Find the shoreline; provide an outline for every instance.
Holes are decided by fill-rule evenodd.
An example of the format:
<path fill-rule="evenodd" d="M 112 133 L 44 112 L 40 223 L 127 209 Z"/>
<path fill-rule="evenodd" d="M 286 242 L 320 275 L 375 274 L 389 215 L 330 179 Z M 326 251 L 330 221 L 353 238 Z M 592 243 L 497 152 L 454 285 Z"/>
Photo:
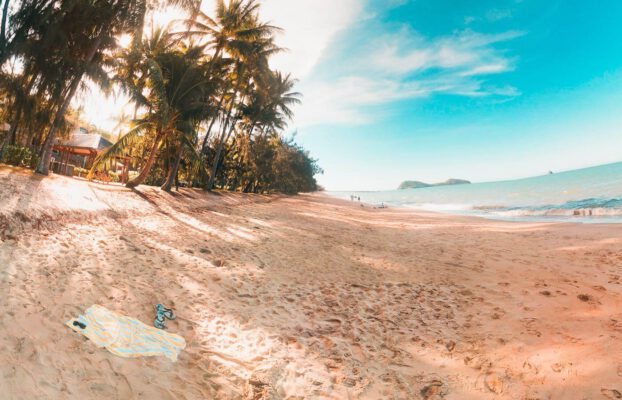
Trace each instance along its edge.
<path fill-rule="evenodd" d="M 621 213 L 617 214 L 606 214 L 613 209 L 599 208 L 600 214 L 591 215 L 594 209 L 583 209 L 571 210 L 559 208 L 553 208 L 549 210 L 551 214 L 526 214 L 514 216 L 510 215 L 495 215 L 486 213 L 483 211 L 494 209 L 505 210 L 506 213 L 513 211 L 502 207 L 472 207 L 468 209 L 458 210 L 454 210 L 446 209 L 444 204 L 437 204 L 438 208 L 431 208 L 419 207 L 415 204 L 411 205 L 397 205 L 386 202 L 382 202 L 386 208 L 403 209 L 415 212 L 434 213 L 448 215 L 478 218 L 495 221 L 534 223 L 565 223 L 588 224 L 601 224 L 605 225 L 616 224 L 622 224 L 622 209 L 617 209 Z M 336 195 L 330 194 L 332 192 L 320 192 L 331 198 L 351 202 L 351 200 Z M 368 207 L 373 208 L 382 208 L 373 203 L 352 201 L 355 204 L 363 204 Z M 573 214 L 569 214 L 572 210 Z"/>
<path fill-rule="evenodd" d="M 517 223 L 394 208 L 378 209 L 356 206 L 325 195 L 269 196 L 223 193 L 209 194 L 185 188 L 173 196 L 146 186 L 134 191 L 58 177 L 43 178 L 0 166 L 0 211 L 4 234 L 0 236 L 0 288 L 6 295 L 0 305 L 0 361 L 0 388 L 8 397 L 85 399 L 146 398 L 248 398 L 259 399 L 297 397 L 332 399 L 422 398 L 427 399 L 614 398 L 621 391 L 622 313 L 622 227 L 605 224 Z M 175 364 L 162 357 L 127 359 L 114 356 L 68 329 L 63 323 L 95 303 L 150 324 L 157 302 L 175 308 L 178 319 L 169 323 L 168 331 L 182 335 L 188 344 Z"/>

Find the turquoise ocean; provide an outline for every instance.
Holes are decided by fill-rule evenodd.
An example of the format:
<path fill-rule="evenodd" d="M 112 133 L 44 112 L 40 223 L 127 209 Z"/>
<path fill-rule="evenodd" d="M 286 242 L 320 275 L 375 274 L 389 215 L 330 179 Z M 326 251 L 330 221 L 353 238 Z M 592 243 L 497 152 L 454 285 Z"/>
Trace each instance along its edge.
<path fill-rule="evenodd" d="M 413 189 L 382 191 L 340 192 L 328 192 L 334 196 L 349 200 L 351 195 L 359 196 L 362 203 L 377 206 L 382 205 L 404 207 L 506 220 L 537 221 L 564 221 L 592 223 L 622 223 L 622 162 L 516 180 L 433 187 Z"/>

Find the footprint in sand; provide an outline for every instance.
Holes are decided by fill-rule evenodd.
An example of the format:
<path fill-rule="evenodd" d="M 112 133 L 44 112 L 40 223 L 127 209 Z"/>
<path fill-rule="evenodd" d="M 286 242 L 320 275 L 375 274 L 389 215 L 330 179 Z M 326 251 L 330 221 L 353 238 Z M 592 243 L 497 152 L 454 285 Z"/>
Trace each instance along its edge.
<path fill-rule="evenodd" d="M 438 380 L 433 380 L 423 387 L 420 392 L 423 399 L 428 400 L 435 400 L 444 398 L 448 392 L 447 388 L 442 381 Z"/>
<path fill-rule="evenodd" d="M 556 363 L 552 365 L 551 364 L 551 368 L 554 372 L 559 373 L 564 372 L 566 373 L 571 369 L 572 363 Z"/>
<path fill-rule="evenodd" d="M 622 393 L 619 391 L 615 389 L 608 389 L 602 388 L 601 390 L 601 394 L 607 398 L 610 399 L 622 399 Z"/>
<path fill-rule="evenodd" d="M 504 384 L 503 380 L 496 374 L 494 373 L 490 373 L 485 377 L 484 381 L 486 388 L 492 392 L 496 394 L 500 394 L 503 392 L 504 388 Z"/>

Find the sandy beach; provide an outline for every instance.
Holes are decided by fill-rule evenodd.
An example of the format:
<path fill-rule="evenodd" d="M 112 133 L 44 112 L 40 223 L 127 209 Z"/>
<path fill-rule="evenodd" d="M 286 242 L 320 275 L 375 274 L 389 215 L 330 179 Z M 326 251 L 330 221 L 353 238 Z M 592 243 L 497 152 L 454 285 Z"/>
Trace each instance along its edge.
<path fill-rule="evenodd" d="M 2 399 L 616 399 L 622 398 L 622 227 L 615 225 L 513 223 L 395 209 L 375 209 L 317 194 L 291 197 L 223 193 L 209 194 L 189 188 L 172 195 L 143 185 L 133 192 L 120 186 L 95 184 L 59 176 L 35 177 L 25 170 L 0 166 L 0 188 L 0 391 Z M 184 337 L 188 344 L 176 364 L 163 357 L 125 359 L 100 349 L 63 324 L 95 303 L 151 324 L 157 302 L 173 307 L 179 317 L 167 329 Z"/>

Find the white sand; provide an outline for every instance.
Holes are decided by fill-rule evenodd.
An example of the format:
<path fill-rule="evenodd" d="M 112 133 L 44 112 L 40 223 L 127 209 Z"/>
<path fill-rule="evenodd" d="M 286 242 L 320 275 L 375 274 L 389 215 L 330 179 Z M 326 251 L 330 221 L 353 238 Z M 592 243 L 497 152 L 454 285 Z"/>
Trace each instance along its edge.
<path fill-rule="evenodd" d="M 0 399 L 206 399 L 210 398 L 467 399 L 622 399 L 622 302 L 620 280 L 622 273 L 622 226 L 508 223 L 391 209 L 373 210 L 323 196 L 273 197 L 228 194 L 210 195 L 187 189 L 174 197 L 149 187 L 134 193 L 118 186 L 93 184 L 62 177 L 32 178 L 24 171 L 0 166 L 0 375 Z M 183 336 L 189 344 L 175 364 L 164 358 L 123 359 L 98 348 L 63 325 L 66 320 L 96 303 L 151 324 L 158 301 L 175 308 L 179 317 L 168 329 Z"/>

